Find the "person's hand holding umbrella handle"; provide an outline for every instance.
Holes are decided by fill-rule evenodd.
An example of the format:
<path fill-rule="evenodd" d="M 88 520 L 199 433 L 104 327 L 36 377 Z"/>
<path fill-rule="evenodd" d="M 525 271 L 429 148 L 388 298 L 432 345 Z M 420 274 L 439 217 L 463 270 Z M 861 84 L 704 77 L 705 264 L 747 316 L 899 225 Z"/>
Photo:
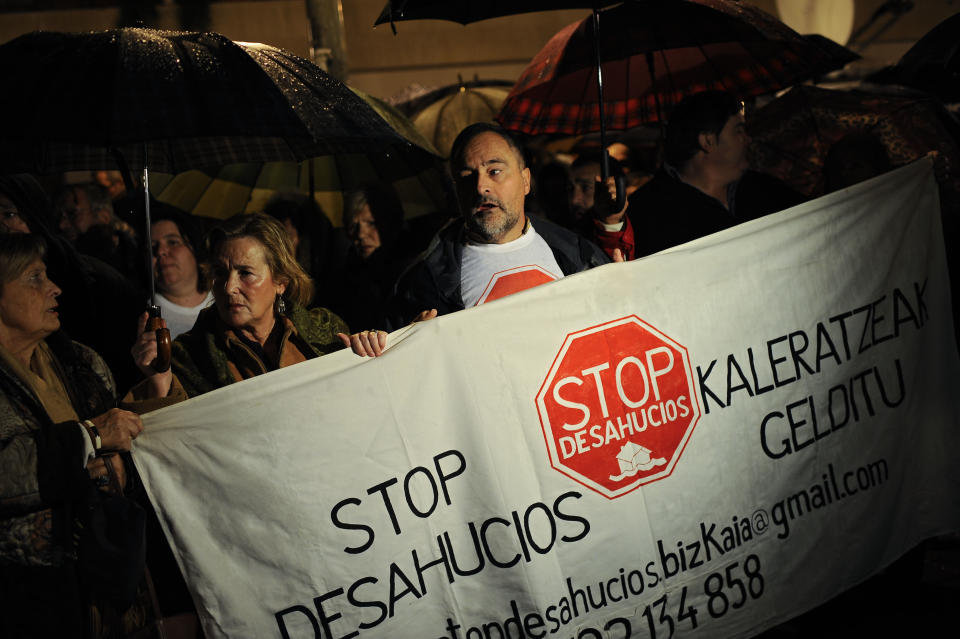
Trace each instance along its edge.
<path fill-rule="evenodd" d="M 138 321 L 137 339 L 131 348 L 131 354 L 137 367 L 149 381 L 147 391 L 150 398 L 166 397 L 170 391 L 173 379 L 173 375 L 170 369 L 171 353 L 170 346 L 171 342 L 169 332 L 158 312 L 154 315 L 152 306 L 150 311 L 142 313 Z M 163 370 L 159 370 L 159 363 L 164 365 Z"/>
<path fill-rule="evenodd" d="M 145 331 L 151 331 L 155 333 L 156 339 L 157 350 L 155 359 L 149 363 L 150 368 L 157 373 L 163 373 L 169 370 L 171 361 L 171 344 L 172 342 L 170 332 L 166 327 L 165 323 L 161 317 L 160 308 L 152 304 L 148 310 L 149 317 L 145 327 Z"/>
<path fill-rule="evenodd" d="M 609 155 L 605 150 L 602 155 L 602 162 L 601 166 L 602 176 L 602 180 L 605 184 L 612 177 L 614 181 L 615 189 L 615 198 L 610 198 L 610 202 L 604 202 L 605 206 L 608 203 L 610 212 L 618 212 L 624 209 L 626 202 L 626 181 L 625 176 L 621 174 L 610 176 L 610 172 L 608 160 Z M 595 210 L 600 211 L 595 205 Z"/>
<path fill-rule="evenodd" d="M 618 172 L 614 175 L 610 175 L 609 167 L 607 162 L 608 156 L 604 151 L 601 169 L 603 174 L 596 177 L 592 209 L 594 217 L 604 224 L 616 224 L 622 221 L 626 210 L 626 180 L 624 175 Z"/>

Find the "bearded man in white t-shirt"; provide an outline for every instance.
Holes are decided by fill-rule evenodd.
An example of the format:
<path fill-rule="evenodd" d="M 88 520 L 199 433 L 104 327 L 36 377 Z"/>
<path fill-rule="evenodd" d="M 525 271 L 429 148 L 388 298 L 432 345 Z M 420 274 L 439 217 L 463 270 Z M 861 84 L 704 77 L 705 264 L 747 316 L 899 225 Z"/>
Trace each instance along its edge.
<path fill-rule="evenodd" d="M 453 143 L 450 159 L 461 215 L 441 229 L 428 248 L 401 276 L 388 312 L 392 328 L 478 305 L 609 262 L 603 251 L 587 240 L 570 231 L 541 218 L 530 219 L 524 213 L 524 199 L 531 187 L 531 175 L 519 146 L 506 131 L 493 124 L 479 123 L 465 128 Z M 386 342 L 385 332 L 373 330 L 361 332 L 343 340 L 359 354 L 379 355 Z"/>

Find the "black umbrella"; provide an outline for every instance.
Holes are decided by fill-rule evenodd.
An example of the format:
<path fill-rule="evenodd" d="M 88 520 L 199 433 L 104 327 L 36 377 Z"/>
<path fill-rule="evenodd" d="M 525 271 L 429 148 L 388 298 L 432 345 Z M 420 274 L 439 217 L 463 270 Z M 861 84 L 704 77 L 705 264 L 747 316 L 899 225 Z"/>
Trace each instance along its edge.
<path fill-rule="evenodd" d="M 34 32 L 0 46 L 0 76 L 4 81 L 4 95 L 0 103 L 0 173 L 50 173 L 78 169 L 105 169 L 119 164 L 130 183 L 127 165 L 143 167 L 147 242 L 149 248 L 148 167 L 168 172 L 244 162 L 291 161 L 338 153 L 383 152 L 402 154 L 412 163 L 430 162 L 430 155 L 407 142 L 358 96 L 310 62 L 276 48 L 259 44 L 235 43 L 221 35 L 131 28 L 85 33 Z"/>
<path fill-rule="evenodd" d="M 927 33 L 910 48 L 894 66 L 882 70 L 869 77 L 868 81 L 881 84 L 897 84 L 922 90 L 930 93 L 949 103 L 960 102 L 960 12 L 941 22 Z"/>
<path fill-rule="evenodd" d="M 241 162 L 294 161 L 330 154 L 385 151 L 402 152 L 414 150 L 374 110 L 345 86 L 308 61 L 271 46 L 236 42 L 214 33 L 189 33 L 130 28 L 88 33 L 34 32 L 0 46 L 0 77 L 4 77 L 4 98 L 0 103 L 0 171 L 46 173 L 69 170 L 113 167 L 118 154 L 132 166 L 148 166 L 169 173 Z"/>
<path fill-rule="evenodd" d="M 617 0 L 468 0 L 388 0 L 374 25 L 406 20 L 433 19 L 453 21 L 464 25 L 483 20 L 496 17 L 549 10 L 576 9 L 593 9 L 614 4 Z"/>

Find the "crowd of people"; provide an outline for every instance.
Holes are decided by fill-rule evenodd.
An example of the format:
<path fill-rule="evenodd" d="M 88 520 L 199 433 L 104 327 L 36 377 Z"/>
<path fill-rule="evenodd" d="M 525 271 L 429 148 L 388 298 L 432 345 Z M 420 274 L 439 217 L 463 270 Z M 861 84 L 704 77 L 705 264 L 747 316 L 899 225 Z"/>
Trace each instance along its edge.
<path fill-rule="evenodd" d="M 343 229 L 335 228 L 312 198 L 288 193 L 273 199 L 261 213 L 237 215 L 215 226 L 158 202 L 152 208 L 151 247 L 136 249 L 144 236 L 114 211 L 133 202 L 94 183 L 68 186 L 51 198 L 34 176 L 0 176 L 0 566 L 0 594 L 7 605 L 0 621 L 0 635 L 22 637 L 126 636 L 150 618 L 142 583 L 122 584 L 122 576 L 93 570 L 88 556 L 96 546 L 76 542 L 97 525 L 91 516 L 121 492 L 144 508 L 148 558 L 163 613 L 189 611 L 190 601 L 140 486 L 128 452 L 143 427 L 139 414 L 347 347 L 362 356 L 383 354 L 389 330 L 473 306 L 603 264 L 636 259 L 797 204 L 803 197 L 772 177 L 749 171 L 743 105 L 729 94 L 713 91 L 693 95 L 676 108 L 666 129 L 661 166 L 627 180 L 637 168 L 610 158 L 611 177 L 602 180 L 600 153 L 584 153 L 571 165 L 531 161 L 514 136 L 490 123 L 473 124 L 462 131 L 451 148 L 450 171 L 456 200 L 448 219 L 422 252 L 410 249 L 424 243 L 405 228 L 402 203 L 388 185 L 371 184 L 344 195 Z M 147 329 L 147 277 L 153 277 L 157 304 L 173 337 L 171 367 L 163 368 L 155 334 Z M 140 256 L 152 254 L 152 274 Z M 830 184 L 843 185 L 842 169 Z"/>

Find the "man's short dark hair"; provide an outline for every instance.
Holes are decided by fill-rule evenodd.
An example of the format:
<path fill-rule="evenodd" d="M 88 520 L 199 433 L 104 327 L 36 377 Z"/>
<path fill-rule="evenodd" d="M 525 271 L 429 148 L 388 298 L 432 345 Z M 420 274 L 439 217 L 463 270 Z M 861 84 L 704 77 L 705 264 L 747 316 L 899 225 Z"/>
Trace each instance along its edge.
<path fill-rule="evenodd" d="M 664 145 L 664 160 L 679 171 L 701 149 L 699 138 L 701 134 L 719 135 L 729 118 L 742 112 L 742 104 L 738 99 L 724 91 L 712 90 L 697 93 L 684 98 L 672 112 L 667 124 Z"/>
<path fill-rule="evenodd" d="M 475 138 L 484 133 L 493 133 L 501 137 L 516 154 L 519 160 L 522 169 L 527 165 L 523 149 L 513 136 L 505 129 L 494 123 L 480 122 L 469 125 L 461 131 L 453 142 L 449 158 L 452 170 L 458 169 L 463 160 L 463 154 L 466 146 Z"/>

